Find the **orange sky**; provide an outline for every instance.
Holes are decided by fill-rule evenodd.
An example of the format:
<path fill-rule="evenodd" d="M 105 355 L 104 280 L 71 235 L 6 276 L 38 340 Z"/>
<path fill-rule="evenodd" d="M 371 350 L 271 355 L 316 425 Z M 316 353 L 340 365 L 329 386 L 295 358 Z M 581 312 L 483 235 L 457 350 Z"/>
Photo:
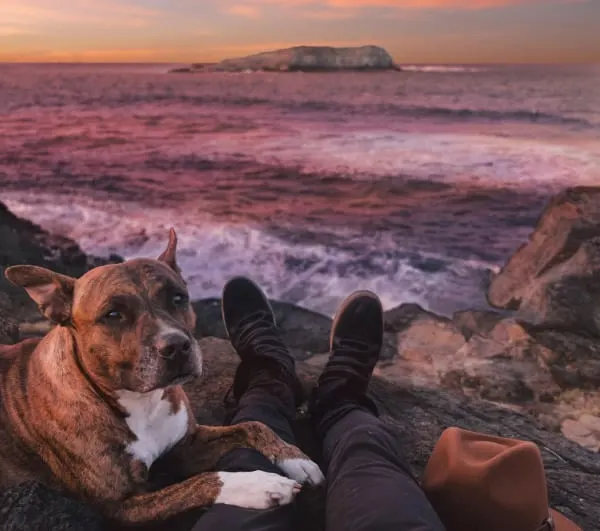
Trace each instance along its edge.
<path fill-rule="evenodd" d="M 385 46 L 399 63 L 544 62 L 600 62 L 600 0 L 106 0 L 0 0 L 0 61 L 112 61 L 177 62 L 208 61 L 270 49 L 300 44 L 344 45 L 377 44 Z"/>

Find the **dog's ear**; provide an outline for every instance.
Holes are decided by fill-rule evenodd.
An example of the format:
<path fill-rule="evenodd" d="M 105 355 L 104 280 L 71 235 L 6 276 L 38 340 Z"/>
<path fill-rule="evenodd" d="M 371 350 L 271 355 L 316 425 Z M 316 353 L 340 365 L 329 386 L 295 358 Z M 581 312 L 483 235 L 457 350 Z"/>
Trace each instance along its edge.
<path fill-rule="evenodd" d="M 159 256 L 158 260 L 165 263 L 178 274 L 181 274 L 181 270 L 179 268 L 177 264 L 176 258 L 177 244 L 177 236 L 175 231 L 172 227 L 169 232 L 169 239 L 167 247 L 165 251 Z"/>
<path fill-rule="evenodd" d="M 49 270 L 41 267 L 24 265 L 6 268 L 5 275 L 10 282 L 25 289 L 29 295 L 37 304 L 44 316 L 54 323 L 64 325 L 70 320 L 72 307 L 73 295 L 76 279 Z"/>

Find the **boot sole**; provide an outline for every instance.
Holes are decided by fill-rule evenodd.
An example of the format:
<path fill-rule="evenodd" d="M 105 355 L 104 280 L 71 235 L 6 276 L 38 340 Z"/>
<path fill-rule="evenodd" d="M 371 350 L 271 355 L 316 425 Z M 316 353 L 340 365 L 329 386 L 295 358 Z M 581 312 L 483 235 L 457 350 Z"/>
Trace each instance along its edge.
<path fill-rule="evenodd" d="M 275 327 L 277 327 L 277 321 L 272 307 L 269 301 L 264 292 L 255 282 L 250 279 L 246 277 L 233 277 L 229 282 L 237 278 L 244 278 L 245 281 L 253 285 L 254 288 L 257 289 L 270 312 L 272 316 L 273 322 Z M 226 322 L 224 313 L 223 300 L 223 295 L 222 293 L 221 302 L 221 313 L 222 319 L 227 337 L 231 342 L 231 340 Z"/>
<path fill-rule="evenodd" d="M 374 292 L 367 290 L 361 290 L 353 293 L 344 300 L 338 309 L 334 317 L 331 328 L 329 343 L 329 347 L 330 353 L 333 349 L 334 337 L 338 322 L 346 309 L 349 305 L 359 298 L 368 297 L 377 301 L 383 315 L 383 307 L 380 299 Z"/>

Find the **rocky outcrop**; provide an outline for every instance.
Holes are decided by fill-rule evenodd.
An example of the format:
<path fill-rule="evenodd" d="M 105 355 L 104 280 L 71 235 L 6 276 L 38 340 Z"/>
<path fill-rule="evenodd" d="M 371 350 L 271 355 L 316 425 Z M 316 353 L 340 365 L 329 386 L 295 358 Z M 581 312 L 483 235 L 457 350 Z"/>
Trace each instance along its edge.
<path fill-rule="evenodd" d="M 529 241 L 514 254 L 500 272 L 492 278 L 488 293 L 488 301 L 495 307 L 516 310 L 519 318 L 541 326 L 577 329 L 600 336 L 600 187 L 578 187 L 567 190 L 553 199 L 542 214 Z"/>
<path fill-rule="evenodd" d="M 282 72 L 297 72 L 368 71 L 399 70 L 389 53 L 381 47 L 375 46 L 348 47 L 343 48 L 316 46 L 299 46 L 286 49 L 265 52 L 241 58 L 227 59 L 214 65 L 193 65 L 189 67 L 178 68 L 171 71 L 180 73 L 185 72 L 211 71 L 230 72 L 257 71 Z"/>
<path fill-rule="evenodd" d="M 77 277 L 92 268 L 105 263 L 123 261 L 119 256 L 111 256 L 108 260 L 87 255 L 81 249 L 77 243 L 65 237 L 49 233 L 40 227 L 11 213 L 4 204 L 0 203 L 0 343 L 8 344 L 16 341 L 19 336 L 18 328 L 23 322 L 39 321 L 41 317 L 35 306 L 22 289 L 14 287 L 4 276 L 4 269 L 12 265 L 25 264 L 42 266 L 61 273 Z"/>

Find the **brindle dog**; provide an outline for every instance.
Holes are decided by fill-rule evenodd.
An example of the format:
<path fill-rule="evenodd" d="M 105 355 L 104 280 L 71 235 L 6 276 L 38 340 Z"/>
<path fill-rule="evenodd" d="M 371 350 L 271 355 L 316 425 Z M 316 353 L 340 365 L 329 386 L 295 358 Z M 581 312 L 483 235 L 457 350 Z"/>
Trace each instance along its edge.
<path fill-rule="evenodd" d="M 166 519 L 192 509 L 219 503 L 259 509 L 290 503 L 303 483 L 320 484 L 324 478 L 317 465 L 301 451 L 278 438 L 270 429 L 255 421 L 228 427 L 198 426 L 181 384 L 201 374 L 202 356 L 193 334 L 195 318 L 185 283 L 176 262 L 176 234 L 171 229 L 168 247 L 157 260 L 141 259 L 95 268 L 77 280 L 33 265 L 7 268 L 6 277 L 13 283 L 24 288 L 55 327 L 41 340 L 30 340 L 0 349 L 0 489 L 29 480 L 37 480 L 99 506 L 105 515 L 121 524 L 142 524 Z M 264 472 L 211 472 L 221 456 L 235 448 L 254 448 L 273 460 L 290 478 Z M 149 468 L 159 458 L 168 452 L 182 468 L 186 479 L 153 492 L 149 482 Z"/>

